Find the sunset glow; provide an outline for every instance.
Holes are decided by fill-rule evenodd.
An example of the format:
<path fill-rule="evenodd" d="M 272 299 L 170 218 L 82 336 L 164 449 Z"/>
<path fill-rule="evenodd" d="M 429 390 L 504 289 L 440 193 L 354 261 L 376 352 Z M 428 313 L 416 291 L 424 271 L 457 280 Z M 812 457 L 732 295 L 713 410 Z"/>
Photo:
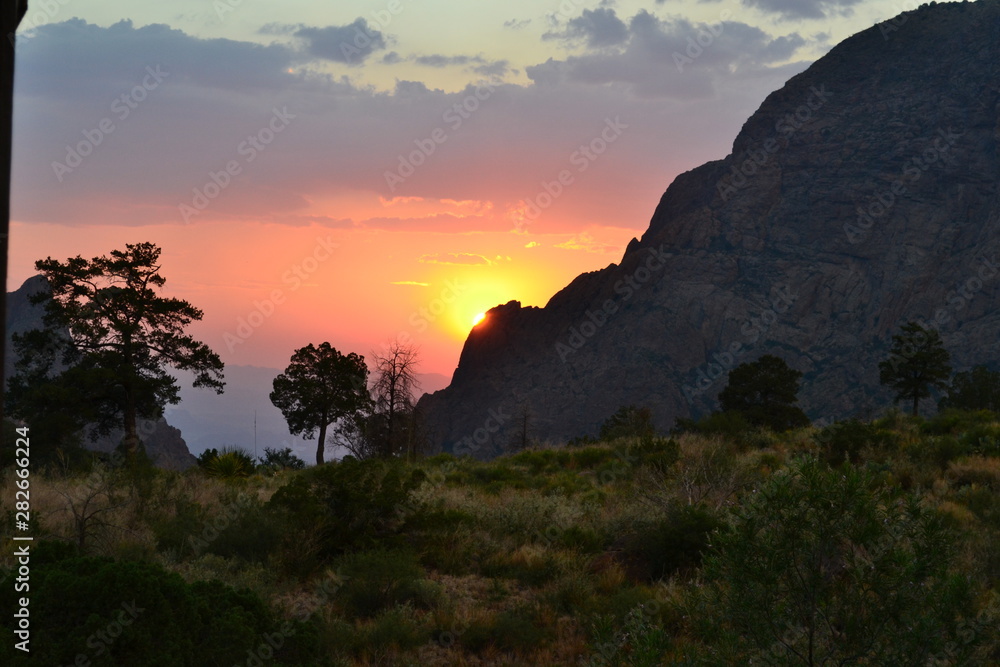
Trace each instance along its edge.
<path fill-rule="evenodd" d="M 92 257 L 143 240 L 160 245 L 167 291 L 205 310 L 197 333 L 229 363 L 281 367 L 296 346 L 327 340 L 340 349 L 368 354 L 382 341 L 405 336 L 421 349 L 422 371 L 450 375 L 471 327 L 492 307 L 513 300 L 540 307 L 577 275 L 618 261 L 630 239 L 642 233 L 662 192 L 676 174 L 729 152 L 729 140 L 762 98 L 857 26 L 894 13 L 890 2 L 868 3 L 824 26 L 826 37 L 810 42 L 800 38 L 798 18 L 774 25 L 768 14 L 733 1 L 682 4 L 669 10 L 630 0 L 596 13 L 597 2 L 573 3 L 572 13 L 523 0 L 501 3 L 397 3 L 400 16 L 386 14 L 385 2 L 289 3 L 280 12 L 265 4 L 227 4 L 223 13 L 191 0 L 164 6 L 113 0 L 63 8 L 31 26 L 17 42 L 10 286 L 20 286 L 40 258 Z M 723 32 L 718 50 L 679 71 L 669 53 L 684 51 L 691 37 L 726 11 L 743 27 Z M 344 52 L 361 24 L 371 36 Z"/>

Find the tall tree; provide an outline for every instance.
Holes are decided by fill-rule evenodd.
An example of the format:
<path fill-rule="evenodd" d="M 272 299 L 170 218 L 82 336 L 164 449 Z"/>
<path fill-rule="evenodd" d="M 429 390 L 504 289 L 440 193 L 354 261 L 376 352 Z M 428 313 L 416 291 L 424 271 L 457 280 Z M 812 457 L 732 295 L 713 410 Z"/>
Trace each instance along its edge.
<path fill-rule="evenodd" d="M 286 370 L 275 378 L 270 396 L 271 402 L 282 411 L 291 433 L 309 438 L 318 430 L 316 464 L 323 465 L 327 431 L 330 424 L 344 418 L 354 418 L 368 409 L 371 401 L 367 391 L 368 369 L 362 356 L 354 353 L 343 355 L 325 341 L 317 347 L 311 344 L 295 351 Z"/>
<path fill-rule="evenodd" d="M 944 347 L 939 333 L 933 329 L 926 329 L 915 322 L 909 322 L 901 327 L 901 333 L 893 336 L 889 359 L 879 363 L 881 384 L 891 387 L 896 393 L 895 400 L 912 400 L 912 414 L 916 417 L 919 413 L 919 400 L 930 396 L 932 387 L 942 389 L 947 387 L 947 381 L 951 374 L 950 355 Z"/>
<path fill-rule="evenodd" d="M 412 415 L 414 407 L 414 392 L 420 387 L 415 373 L 419 358 L 415 347 L 401 344 L 397 341 L 392 341 L 385 349 L 384 353 L 373 353 L 375 377 L 371 391 L 375 402 L 375 411 L 383 417 L 385 431 L 381 455 L 387 458 L 408 448 L 404 446 L 411 439 L 403 436 L 410 430 L 404 427 L 404 420 Z"/>
<path fill-rule="evenodd" d="M 49 258 L 34 263 L 49 283 L 50 292 L 41 292 L 31 297 L 33 303 L 45 305 L 45 330 L 37 330 L 15 338 L 21 362 L 18 383 L 29 384 L 45 375 L 64 390 L 73 390 L 88 404 L 103 431 L 116 420 L 125 432 L 123 443 L 128 452 L 135 452 L 141 443 L 136 430 L 137 418 L 158 418 L 166 404 L 179 402 L 177 381 L 165 371 L 169 367 L 195 373 L 194 387 L 208 387 L 221 394 L 223 362 L 207 345 L 184 333 L 185 327 L 203 317 L 202 311 L 183 300 L 158 295 L 166 281 L 159 273 L 160 248 L 151 243 L 139 243 L 90 260 L 78 256 L 62 262 Z"/>
<path fill-rule="evenodd" d="M 796 406 L 799 383 L 802 373 L 789 367 L 784 360 L 772 355 L 764 355 L 755 362 L 745 363 L 730 371 L 726 388 L 718 395 L 722 411 L 741 413 L 751 424 L 768 427 L 775 431 L 782 431 L 809 424 L 808 417 Z"/>
<path fill-rule="evenodd" d="M 948 390 L 948 394 L 939 403 L 939 409 L 953 408 L 963 410 L 987 410 L 1000 413 L 1000 372 L 992 371 L 983 365 L 978 365 L 970 371 L 960 372 L 955 375 Z"/>

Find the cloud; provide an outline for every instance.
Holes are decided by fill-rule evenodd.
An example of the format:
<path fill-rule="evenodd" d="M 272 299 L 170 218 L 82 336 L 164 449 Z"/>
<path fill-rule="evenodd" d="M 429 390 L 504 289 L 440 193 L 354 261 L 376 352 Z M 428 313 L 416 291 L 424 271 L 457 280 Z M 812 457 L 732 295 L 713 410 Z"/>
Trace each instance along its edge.
<path fill-rule="evenodd" d="M 520 30 L 526 28 L 533 21 L 530 19 L 525 19 L 519 20 L 515 19 L 511 19 L 504 22 L 503 26 L 508 29 L 515 30 Z"/>
<path fill-rule="evenodd" d="M 469 66 L 469 70 L 488 78 L 495 79 L 500 79 L 508 73 L 517 71 L 511 69 L 509 60 L 490 61 L 480 55 L 454 55 L 430 54 L 426 55 L 411 56 L 412 61 L 419 65 L 437 68 L 442 68 L 456 66 Z"/>
<path fill-rule="evenodd" d="M 408 286 L 412 286 L 427 287 L 430 285 L 429 283 L 413 281 L 397 281 L 389 283 L 393 285 Z"/>
<path fill-rule="evenodd" d="M 621 45 L 627 41 L 629 34 L 629 27 L 618 18 L 614 9 L 606 8 L 600 8 L 593 10 L 584 9 L 581 16 L 569 20 L 564 31 L 551 31 L 543 34 L 543 39 L 560 39 L 570 41 L 583 40 L 588 48 L 595 49 Z"/>
<path fill-rule="evenodd" d="M 556 245 L 555 247 L 568 250 L 577 250 L 589 253 L 596 253 L 600 254 L 620 251 L 621 247 L 617 245 L 603 243 L 594 239 L 592 235 L 584 232 L 562 243 Z"/>
<path fill-rule="evenodd" d="M 421 256 L 418 261 L 422 263 L 454 265 L 491 265 L 492 261 L 482 255 L 466 253 L 440 253 Z"/>
<path fill-rule="evenodd" d="M 344 26 L 330 26 L 322 28 L 302 27 L 295 31 L 294 36 L 305 40 L 307 53 L 312 56 L 351 65 L 359 65 L 375 51 L 385 49 L 387 45 L 382 33 L 368 26 L 366 19 L 358 18 L 351 24 Z"/>
<path fill-rule="evenodd" d="M 729 75 L 730 51 L 756 40 L 773 50 L 794 48 L 762 33 L 743 38 L 729 23 L 723 38 L 679 77 L 670 58 L 670 42 L 658 51 L 640 51 L 649 40 L 631 20 L 629 40 L 619 53 L 596 52 L 534 66 L 534 83 L 475 85 L 451 92 L 433 88 L 421 81 L 400 81 L 393 90 L 383 91 L 320 73 L 300 41 L 269 45 L 196 37 L 162 25 L 138 27 L 127 21 L 106 28 L 76 20 L 40 26 L 32 38 L 18 43 L 12 213 L 17 222 L 48 222 L 74 226 L 184 224 L 179 205 L 208 204 L 190 222 L 248 222 L 408 233 L 505 232 L 515 227 L 514 203 L 536 197 L 568 168 L 574 182 L 530 224 L 534 233 L 569 235 L 613 219 L 640 231 L 672 175 L 728 153 L 734 135 L 759 102 L 794 71 L 760 66 L 750 78 Z M 633 129 L 581 172 L 570 157 L 600 134 L 608 118 L 619 117 Z M 169 73 L 155 89 L 139 90 L 143 99 L 123 115 L 122 95 L 129 98 L 147 76 L 147 65 Z M 88 155 L 60 179 L 52 168 L 83 144 Z M 290 117 L 277 133 L 268 127 L 277 113 Z M 386 173 L 406 173 L 404 181 L 390 188 Z M 667 34 L 670 24 L 653 22 L 650 33 Z M 290 38 L 303 26 L 272 27 Z M 688 33 L 679 29 L 676 44 L 683 45 Z M 96 133 L 105 119 L 113 131 Z"/>
<path fill-rule="evenodd" d="M 850 15 L 853 11 L 852 6 L 859 4 L 862 0 L 742 0 L 744 5 L 754 7 L 766 12 L 778 14 L 783 20 L 810 19 L 820 19 L 827 18 L 831 12 L 842 15 Z"/>
<path fill-rule="evenodd" d="M 544 63 L 526 68 L 527 76 L 540 85 L 554 86 L 567 81 L 594 85 L 625 84 L 639 97 L 670 97 L 689 99 L 712 96 L 720 82 L 765 73 L 776 64 L 789 60 L 806 41 L 796 33 L 775 38 L 758 28 L 739 22 L 724 22 L 711 26 L 692 23 L 683 18 L 661 19 L 643 9 L 629 20 L 626 36 L 617 50 L 598 49 L 562 60 L 550 59 Z M 591 20 L 588 36 L 588 44 L 600 33 L 594 32 Z M 613 38 L 609 28 L 607 39 Z"/>

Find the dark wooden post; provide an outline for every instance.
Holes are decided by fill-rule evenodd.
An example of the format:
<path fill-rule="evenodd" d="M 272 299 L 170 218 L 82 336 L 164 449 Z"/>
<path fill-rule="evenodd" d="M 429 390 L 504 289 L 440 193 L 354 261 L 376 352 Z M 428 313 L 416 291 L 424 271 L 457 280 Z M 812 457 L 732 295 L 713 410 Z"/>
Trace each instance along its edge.
<path fill-rule="evenodd" d="M 0 32 L 3 36 L 0 57 L 0 127 L 0 193 L 0 269 L 0 278 L 3 284 L 0 290 L 0 313 L 4 314 L 5 325 L 3 335 L 0 339 L 0 374 L 5 367 L 6 343 L 6 305 L 9 234 L 10 224 L 10 199 L 14 70 L 15 56 L 15 32 L 27 9 L 27 0 L 3 0 L 3 9 L 0 18 Z M 0 377 L 0 423 L 2 425 L 4 397 L 4 378 Z"/>

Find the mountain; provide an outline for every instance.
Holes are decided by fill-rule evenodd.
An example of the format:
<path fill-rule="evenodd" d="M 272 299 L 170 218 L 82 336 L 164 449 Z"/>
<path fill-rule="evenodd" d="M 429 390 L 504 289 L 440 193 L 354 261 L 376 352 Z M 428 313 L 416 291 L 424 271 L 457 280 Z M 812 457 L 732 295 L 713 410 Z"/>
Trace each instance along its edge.
<path fill-rule="evenodd" d="M 4 378 L 10 377 L 14 372 L 15 358 L 12 340 L 14 334 L 44 327 L 43 319 L 44 311 L 43 307 L 31 304 L 30 296 L 48 290 L 48 284 L 43 276 L 37 275 L 26 280 L 19 289 L 7 294 L 6 317 L 7 354 L 5 359 Z M 194 465 L 196 461 L 188 449 L 181 432 L 161 418 L 157 420 L 139 420 L 138 429 L 148 455 L 155 465 L 168 469 L 183 470 Z M 94 441 L 84 437 L 83 445 L 94 451 L 110 452 L 122 438 L 122 431 Z"/>
<path fill-rule="evenodd" d="M 731 154 L 676 177 L 662 197 L 644 235 L 630 243 L 620 263 L 578 277 L 541 308 L 523 307 L 515 301 L 494 308 L 467 339 L 450 387 L 423 398 L 420 406 L 439 446 L 487 457 L 516 441 L 526 425 L 535 438 L 557 440 L 596 432 L 601 422 L 623 404 L 649 405 L 659 429 L 669 428 L 675 419 L 710 412 L 732 366 L 773 353 L 804 373 L 800 404 L 813 419 L 864 414 L 892 399 L 879 385 L 877 363 L 884 358 L 892 335 L 910 319 L 939 329 L 957 369 L 1000 360 L 1000 275 L 1000 204 L 997 185 L 1000 171 L 1000 2 L 984 0 L 974 3 L 928 4 L 850 37 L 766 99 L 737 135 Z"/>
<path fill-rule="evenodd" d="M 225 446 L 239 446 L 251 452 L 255 450 L 262 456 L 265 447 L 276 448 L 290 447 L 296 455 L 309 463 L 315 460 L 315 440 L 308 441 L 290 434 L 284 417 L 269 399 L 273 381 L 282 370 L 266 367 L 227 365 L 225 369 L 226 390 L 222 395 L 191 387 L 191 375 L 179 374 L 181 403 L 166 408 L 166 414 L 170 421 L 188 434 L 188 443 L 194 453 Z M 436 374 L 418 374 L 421 389 L 434 391 L 445 386 L 448 379 Z M 331 446 L 333 458 L 345 453 Z"/>

